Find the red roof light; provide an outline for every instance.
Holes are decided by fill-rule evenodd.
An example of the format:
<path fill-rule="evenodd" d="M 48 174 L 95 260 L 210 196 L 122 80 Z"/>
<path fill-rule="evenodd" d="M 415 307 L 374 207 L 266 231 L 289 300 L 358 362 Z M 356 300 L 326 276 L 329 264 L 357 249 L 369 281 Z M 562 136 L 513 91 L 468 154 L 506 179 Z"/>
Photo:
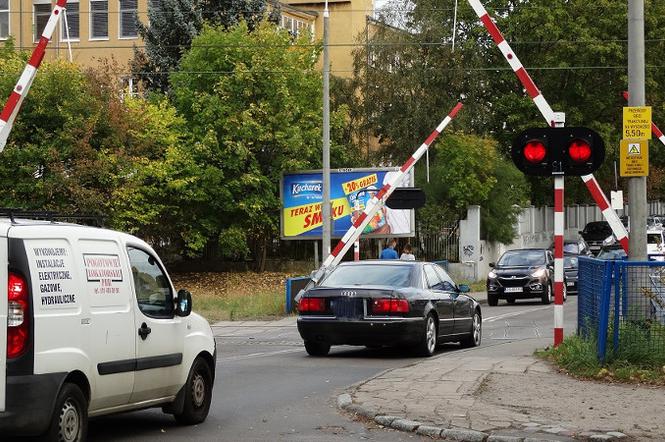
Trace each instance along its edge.
<path fill-rule="evenodd" d="M 592 152 L 590 144 L 586 141 L 581 139 L 576 139 L 571 142 L 568 149 L 568 152 L 572 161 L 578 163 L 582 163 L 586 162 L 591 158 Z"/>
<path fill-rule="evenodd" d="M 542 162 L 546 156 L 547 150 L 545 146 L 541 141 L 537 140 L 530 140 L 525 146 L 523 152 L 525 159 L 530 163 L 534 164 Z"/>

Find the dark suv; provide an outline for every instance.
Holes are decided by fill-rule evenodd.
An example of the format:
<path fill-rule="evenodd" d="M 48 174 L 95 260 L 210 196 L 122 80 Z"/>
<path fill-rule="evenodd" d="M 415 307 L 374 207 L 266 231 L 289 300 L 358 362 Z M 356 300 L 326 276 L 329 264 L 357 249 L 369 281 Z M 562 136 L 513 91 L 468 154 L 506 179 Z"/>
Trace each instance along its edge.
<path fill-rule="evenodd" d="M 553 266 L 554 261 L 552 253 L 545 249 L 518 249 L 505 252 L 496 263 L 489 263 L 493 270 L 489 273 L 486 284 L 489 306 L 496 306 L 499 299 L 504 299 L 509 303 L 514 303 L 516 299 L 533 298 L 540 298 L 543 304 L 550 304 L 553 300 L 553 279 L 554 275 Z M 566 294 L 564 289 L 564 300 Z"/>

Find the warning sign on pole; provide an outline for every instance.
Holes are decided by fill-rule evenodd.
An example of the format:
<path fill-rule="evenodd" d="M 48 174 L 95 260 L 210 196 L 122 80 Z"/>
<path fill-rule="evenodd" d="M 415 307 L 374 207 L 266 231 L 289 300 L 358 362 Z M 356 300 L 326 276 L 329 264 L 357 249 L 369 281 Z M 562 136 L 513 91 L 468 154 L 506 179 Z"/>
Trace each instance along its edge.
<path fill-rule="evenodd" d="M 649 140 L 652 138 L 651 131 L 652 114 L 650 106 L 644 106 L 640 107 L 623 107 L 623 138 L 628 139 L 645 139 Z"/>
<path fill-rule="evenodd" d="M 649 163 L 648 146 L 648 140 L 622 139 L 620 145 L 620 175 L 623 177 L 648 176 Z"/>

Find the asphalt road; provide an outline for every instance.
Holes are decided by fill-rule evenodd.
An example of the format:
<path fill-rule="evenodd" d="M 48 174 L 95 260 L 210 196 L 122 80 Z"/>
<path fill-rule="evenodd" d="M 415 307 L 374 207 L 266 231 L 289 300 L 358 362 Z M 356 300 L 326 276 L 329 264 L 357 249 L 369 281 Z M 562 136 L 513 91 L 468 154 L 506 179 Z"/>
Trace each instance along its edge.
<path fill-rule="evenodd" d="M 338 412 L 335 406 L 335 398 L 346 387 L 390 368 L 408 365 L 421 360 L 392 349 L 369 350 L 357 347 L 333 347 L 329 356 L 324 358 L 307 357 L 294 324 L 287 326 L 214 327 L 218 345 L 217 378 L 210 415 L 204 423 L 195 427 L 178 427 L 172 418 L 155 409 L 90 420 L 89 436 L 91 441 L 148 441 L 161 440 L 220 441 L 354 441 L 362 440 L 403 441 L 426 440 L 413 435 L 379 428 L 371 423 L 357 422 Z M 501 304 L 496 307 L 483 306 L 483 343 L 478 349 L 462 350 L 456 345 L 445 345 L 437 353 L 443 357 L 453 357 L 460 352 L 474 351 L 481 355 L 531 354 L 534 349 L 550 344 L 552 339 L 553 308 L 535 302 L 519 301 L 514 305 Z M 565 308 L 565 325 L 567 334 L 575 331 L 577 298 L 570 296 Z"/>

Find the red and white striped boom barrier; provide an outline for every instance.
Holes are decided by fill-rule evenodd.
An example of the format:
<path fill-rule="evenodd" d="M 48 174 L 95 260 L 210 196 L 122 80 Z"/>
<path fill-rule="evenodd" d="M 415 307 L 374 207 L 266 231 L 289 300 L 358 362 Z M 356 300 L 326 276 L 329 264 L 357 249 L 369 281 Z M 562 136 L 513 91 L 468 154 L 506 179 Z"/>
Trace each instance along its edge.
<path fill-rule="evenodd" d="M 429 147 L 440 134 L 455 117 L 463 105 L 459 101 L 453 109 L 412 155 L 401 167 L 398 173 L 394 174 L 389 180 L 368 202 L 363 212 L 356 220 L 336 246 L 313 277 L 312 278 L 312 283 L 317 283 L 324 276 L 326 271 L 336 266 L 341 260 L 350 247 L 359 237 L 365 227 L 393 192 L 398 185 L 410 171 L 418 160 L 425 154 Z"/>
<path fill-rule="evenodd" d="M 51 39 L 59 19 L 68 0 L 57 0 L 56 4 L 43 31 L 42 35 L 16 85 L 0 114 L 0 152 L 4 149 L 9 135 L 12 129 L 14 121 L 20 109 L 21 105 L 33 82 L 39 67 L 44 57 L 46 48 Z"/>
<path fill-rule="evenodd" d="M 549 126 L 555 127 L 556 122 L 556 115 L 519 60 L 484 7 L 479 0 L 468 0 L 473 9 L 484 25 L 509 64 L 541 113 Z M 626 252 L 628 252 L 628 232 L 616 213 L 611 207 L 607 198 L 593 175 L 581 176 L 584 182 L 604 217 L 611 227 L 614 234 Z"/>

